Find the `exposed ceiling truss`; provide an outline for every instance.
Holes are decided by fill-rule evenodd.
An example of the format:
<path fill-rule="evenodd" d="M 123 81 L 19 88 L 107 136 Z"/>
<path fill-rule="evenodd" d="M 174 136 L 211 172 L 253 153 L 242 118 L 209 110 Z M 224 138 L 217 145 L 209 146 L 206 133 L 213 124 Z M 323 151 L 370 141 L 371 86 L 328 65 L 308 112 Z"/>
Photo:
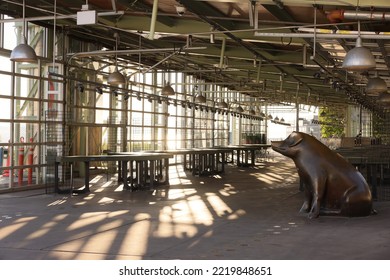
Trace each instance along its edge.
<path fill-rule="evenodd" d="M 333 0 L 327 1 L 293 0 L 262 0 L 258 1 L 218 0 L 88 0 L 89 8 L 98 11 L 98 23 L 94 25 L 82 26 L 76 24 L 76 14 L 87 1 L 77 0 L 56 0 L 56 22 L 59 29 L 70 35 L 85 39 L 95 43 L 98 49 L 104 47 L 113 50 L 115 43 L 113 32 L 119 33 L 120 39 L 119 49 L 124 52 L 118 54 L 122 62 L 129 61 L 153 66 L 169 55 L 169 52 L 143 52 L 141 60 L 139 54 L 125 53 L 126 50 L 147 49 L 178 49 L 186 47 L 194 49 L 181 52 L 169 58 L 169 69 L 180 70 L 226 86 L 231 89 L 271 102 L 296 102 L 317 106 L 342 106 L 346 104 L 358 104 L 381 115 L 386 108 L 373 97 L 366 95 L 364 89 L 369 77 L 379 76 L 390 84 L 390 42 L 390 1 L 385 0 L 371 1 Z M 370 49 L 376 58 L 377 66 L 375 70 L 359 73 L 346 72 L 341 66 L 346 52 L 353 48 L 358 35 L 362 38 L 364 46 Z M 26 14 L 28 20 L 49 27 L 53 25 L 54 1 L 38 0 L 28 0 Z M 0 5 L 0 12 L 21 19 L 21 0 L 3 0 Z M 166 67 L 163 62 L 156 67 Z M 358 34 L 358 21 L 361 29 Z"/>

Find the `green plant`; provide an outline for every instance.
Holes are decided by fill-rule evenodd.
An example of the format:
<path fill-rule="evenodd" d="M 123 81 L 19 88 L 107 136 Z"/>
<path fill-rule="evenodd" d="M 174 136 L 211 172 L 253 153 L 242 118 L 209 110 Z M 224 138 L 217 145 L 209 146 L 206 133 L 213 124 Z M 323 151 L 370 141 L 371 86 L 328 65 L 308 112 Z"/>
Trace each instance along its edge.
<path fill-rule="evenodd" d="M 333 109 L 334 108 L 326 107 L 322 107 L 319 111 L 319 122 L 321 126 L 321 137 L 324 138 L 332 138 L 337 137 L 337 138 L 342 136 L 344 132 L 344 125 L 343 125 L 341 120 L 342 120 L 344 116 L 340 116 L 340 112 Z"/>

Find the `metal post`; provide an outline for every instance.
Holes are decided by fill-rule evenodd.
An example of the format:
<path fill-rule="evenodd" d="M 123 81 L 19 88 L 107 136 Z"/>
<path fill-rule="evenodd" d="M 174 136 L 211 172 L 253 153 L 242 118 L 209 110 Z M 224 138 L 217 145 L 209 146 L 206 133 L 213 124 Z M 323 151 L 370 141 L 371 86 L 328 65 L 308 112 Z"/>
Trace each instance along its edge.
<path fill-rule="evenodd" d="M 299 93 L 300 85 L 301 84 L 297 83 L 296 100 L 296 131 L 299 132 L 299 97 L 298 99 Z"/>

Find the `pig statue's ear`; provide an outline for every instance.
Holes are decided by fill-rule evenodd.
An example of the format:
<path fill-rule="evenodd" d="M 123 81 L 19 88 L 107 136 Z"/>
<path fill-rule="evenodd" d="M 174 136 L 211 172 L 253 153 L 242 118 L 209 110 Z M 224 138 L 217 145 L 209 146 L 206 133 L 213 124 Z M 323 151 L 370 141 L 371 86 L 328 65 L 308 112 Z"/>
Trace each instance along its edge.
<path fill-rule="evenodd" d="M 299 144 L 303 139 L 304 138 L 300 138 L 298 139 L 293 143 L 289 145 L 289 147 L 293 147 Z"/>

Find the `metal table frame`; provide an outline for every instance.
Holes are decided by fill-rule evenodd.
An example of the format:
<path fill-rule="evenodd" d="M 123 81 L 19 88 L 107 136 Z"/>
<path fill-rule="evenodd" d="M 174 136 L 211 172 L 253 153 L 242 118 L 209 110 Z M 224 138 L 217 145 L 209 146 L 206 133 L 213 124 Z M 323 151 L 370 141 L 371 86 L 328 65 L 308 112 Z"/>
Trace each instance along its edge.
<path fill-rule="evenodd" d="M 71 171 L 71 188 L 70 192 L 75 192 L 73 189 L 73 163 L 78 162 L 84 162 L 85 175 L 84 179 L 85 181 L 85 185 L 84 189 L 78 190 L 76 192 L 81 193 L 86 193 L 90 192 L 89 183 L 89 177 L 90 173 L 89 170 L 91 161 L 118 161 L 118 178 L 120 178 L 123 183 L 124 190 L 132 190 L 135 186 L 132 180 L 130 187 L 127 181 L 128 175 L 128 163 L 135 164 L 136 168 L 136 174 L 141 177 L 138 177 L 136 182 L 144 186 L 149 176 L 149 187 L 153 189 L 156 177 L 156 166 L 158 166 L 161 177 L 165 177 L 164 184 L 169 183 L 169 158 L 173 158 L 173 155 L 169 153 L 127 153 L 129 154 L 109 155 L 74 156 L 69 156 L 57 157 L 55 164 L 55 191 L 60 193 L 59 184 L 59 177 L 58 173 L 60 164 L 69 163 Z M 159 163 L 155 164 L 157 160 Z"/>

